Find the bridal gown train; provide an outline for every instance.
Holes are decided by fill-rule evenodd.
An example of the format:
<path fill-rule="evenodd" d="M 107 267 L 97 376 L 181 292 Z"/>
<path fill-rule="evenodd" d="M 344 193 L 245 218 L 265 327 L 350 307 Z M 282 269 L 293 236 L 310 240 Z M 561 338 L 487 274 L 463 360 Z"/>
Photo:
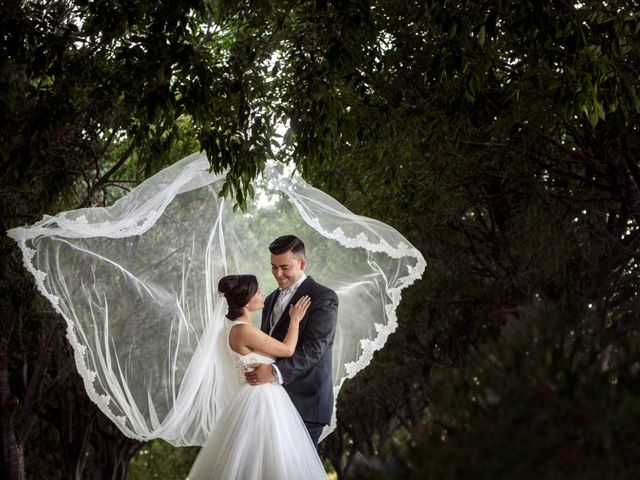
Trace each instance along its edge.
<path fill-rule="evenodd" d="M 200 452 L 186 480 L 251 480 L 326 479 L 327 475 L 304 424 L 288 395 L 282 386 L 270 383 L 258 386 L 244 385 L 223 412 L 206 444 Z M 251 363 L 273 363 L 275 358 L 256 352 L 242 355 L 232 350 L 227 341 L 228 352 L 233 360 L 235 373 L 244 380 L 244 373 Z M 241 322 L 224 319 L 226 338 L 233 327 Z"/>

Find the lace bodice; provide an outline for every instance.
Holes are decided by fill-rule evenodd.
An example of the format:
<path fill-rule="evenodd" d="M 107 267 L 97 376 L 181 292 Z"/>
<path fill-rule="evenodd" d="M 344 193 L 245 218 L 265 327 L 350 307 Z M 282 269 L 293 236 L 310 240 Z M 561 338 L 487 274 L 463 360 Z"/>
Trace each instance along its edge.
<path fill-rule="evenodd" d="M 252 368 L 248 366 L 254 363 L 261 363 L 270 364 L 274 362 L 275 358 L 272 356 L 256 351 L 246 354 L 240 354 L 232 349 L 229 341 L 227 341 L 227 349 L 232 359 L 235 370 L 239 377 L 244 383 L 244 373 Z M 225 318 L 226 326 L 226 333 L 228 338 L 232 328 L 236 325 L 247 322 L 232 321 Z"/>

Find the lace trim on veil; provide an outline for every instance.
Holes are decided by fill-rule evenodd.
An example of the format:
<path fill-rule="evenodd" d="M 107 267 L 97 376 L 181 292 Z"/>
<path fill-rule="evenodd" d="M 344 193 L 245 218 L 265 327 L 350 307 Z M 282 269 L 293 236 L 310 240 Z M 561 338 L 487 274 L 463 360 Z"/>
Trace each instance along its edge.
<path fill-rule="evenodd" d="M 339 391 L 346 380 L 352 378 L 371 363 L 375 352 L 383 348 L 389 336 L 396 331 L 398 324 L 396 310 L 400 303 L 402 290 L 408 287 L 421 278 L 426 268 L 426 262 L 422 254 L 414 247 L 406 243 L 400 243 L 396 248 L 382 239 L 378 242 L 373 242 L 362 232 L 354 237 L 348 236 L 341 227 L 330 230 L 324 228 L 319 219 L 311 215 L 308 210 L 300 200 L 296 188 L 299 177 L 292 177 L 274 173 L 279 168 L 273 164 L 268 164 L 266 171 L 272 175 L 271 183 L 275 188 L 284 191 L 295 206 L 306 223 L 325 237 L 336 241 L 346 248 L 354 249 L 362 248 L 370 252 L 384 253 L 392 258 L 413 258 L 416 262 L 415 266 L 407 265 L 406 275 L 398 278 L 398 286 L 394 288 L 386 287 L 391 301 L 385 304 L 385 309 L 388 320 L 387 324 L 375 323 L 374 327 L 377 333 L 376 337 L 372 339 L 360 339 L 361 353 L 355 361 L 345 364 L 346 373 L 334 387 L 334 398 L 337 399 Z M 337 401 L 334 401 L 334 408 L 331 424 L 325 427 L 319 440 L 326 438 L 336 427 L 336 415 Z M 350 213 L 355 217 L 367 222 L 372 220 Z M 327 196 L 318 190 L 314 189 L 322 196 Z M 304 200 L 314 202 L 306 196 Z"/>
<path fill-rule="evenodd" d="M 32 259 L 37 252 L 25 244 L 29 236 L 16 235 L 17 231 L 25 231 L 21 228 L 12 230 L 8 235 L 16 240 L 23 254 L 23 263 L 26 269 L 33 275 L 37 289 L 52 305 L 65 321 L 66 327 L 66 336 L 73 350 L 76 367 L 83 381 L 88 396 L 105 414 L 111 420 L 116 424 L 127 437 L 135 439 L 141 438 L 127 426 L 126 416 L 116 414 L 110 409 L 111 395 L 100 395 L 96 390 L 93 384 L 99 374 L 87 367 L 85 357 L 87 350 L 86 346 L 79 341 L 74 330 L 74 325 L 59 305 L 59 297 L 49 292 L 44 284 L 47 274 L 34 266 Z"/>
<path fill-rule="evenodd" d="M 75 238 L 86 238 L 94 236 L 117 238 L 140 235 L 152 227 L 177 194 L 209 184 L 225 176 L 209 174 L 209 163 L 204 154 L 194 154 L 168 168 L 179 168 L 181 163 L 185 170 L 173 184 L 170 193 L 162 191 L 162 199 L 157 207 L 139 218 L 125 218 L 115 222 L 88 220 L 89 209 L 66 212 L 53 217 L 46 216 L 32 227 L 21 227 L 9 231 L 8 235 L 17 242 L 22 252 L 24 265 L 33 276 L 39 292 L 48 299 L 55 309 L 65 320 L 68 339 L 73 349 L 76 366 L 83 379 L 86 391 L 93 402 L 130 438 L 146 440 L 157 436 L 153 430 L 160 423 L 153 409 L 153 402 L 149 401 L 152 419 L 152 429 L 142 427 L 145 422 L 136 423 L 134 432 L 127 421 L 127 416 L 142 417 L 142 413 L 135 407 L 135 402 L 125 403 L 133 410 L 121 415 L 112 409 L 112 396 L 98 393 L 94 384 L 99 377 L 97 372 L 87 366 L 87 343 L 77 336 L 85 336 L 81 328 L 77 331 L 73 321 L 60 306 L 60 298 L 48 290 L 45 284 L 47 273 L 36 268 L 34 258 L 38 252 L 26 242 L 33 241 L 41 235 L 54 236 L 57 230 L 64 229 L 66 234 Z M 331 210 L 331 201 L 336 202 L 323 193 L 304 184 L 300 178 L 283 175 L 280 166 L 270 161 L 265 170 L 265 177 L 269 186 L 284 193 L 296 208 L 304 222 L 324 237 L 335 241 L 349 249 L 363 249 L 369 252 L 383 253 L 393 259 L 408 258 L 413 260 L 413 265 L 406 264 L 406 270 L 396 278 L 393 287 L 387 285 L 388 300 L 383 301 L 387 322 L 374 324 L 375 338 L 361 338 L 359 343 L 360 351 L 355 360 L 344 364 L 345 373 L 334 386 L 335 399 L 346 379 L 352 378 L 372 361 L 374 352 L 382 348 L 390 335 L 398 328 L 396 310 L 401 300 L 401 291 L 421 278 L 426 266 L 425 259 L 416 248 L 405 242 L 392 245 L 381 238 L 376 242 L 362 232 L 352 236 L 340 227 L 334 228 L 326 227 L 314 213 L 312 207 L 317 206 L 339 217 L 346 215 L 343 211 Z M 349 217 L 377 227 L 382 226 L 402 238 L 394 229 L 379 222 L 349 213 Z M 129 385 L 125 382 L 115 382 L 122 390 L 113 392 L 124 399 L 130 398 Z M 335 402 L 331 425 L 325 428 L 321 438 L 325 438 L 336 426 Z M 321 205 L 317 199 L 301 194 L 301 186 L 327 201 Z M 97 355 L 110 355 L 109 346 L 105 341 L 107 351 Z M 106 369 L 109 374 L 117 374 Z M 191 181 L 199 176 L 196 182 Z"/>
<path fill-rule="evenodd" d="M 151 432 L 135 432 L 128 427 L 126 415 L 119 415 L 111 410 L 111 396 L 98 394 L 94 384 L 99 374 L 88 367 L 85 359 L 87 348 L 77 337 L 74 324 L 60 307 L 60 298 L 47 290 L 45 283 L 47 273 L 37 269 L 32 261 L 37 251 L 27 245 L 27 241 L 32 240 L 41 235 L 49 235 L 58 228 L 74 229 L 75 225 L 82 226 L 85 233 L 78 237 L 102 236 L 113 238 L 119 238 L 142 234 L 152 227 L 177 194 L 185 191 L 184 187 L 192 178 L 193 172 L 210 177 L 207 181 L 213 181 L 225 175 L 209 175 L 209 163 L 205 155 L 193 154 L 177 163 L 184 163 L 186 168 L 182 180 L 175 183 L 174 195 L 164 196 L 160 207 L 151 211 L 149 216 L 141 221 L 134 218 L 111 223 L 105 222 L 92 231 L 86 232 L 91 226 L 83 212 L 90 209 L 81 209 L 70 212 L 63 212 L 55 216 L 44 215 L 42 220 L 29 227 L 19 227 L 9 230 L 7 234 L 16 241 L 23 255 L 23 265 L 33 276 L 38 290 L 52 305 L 66 322 L 66 336 L 73 350 L 76 367 L 82 379 L 88 396 L 103 412 L 111 420 L 115 423 L 126 436 L 133 439 L 144 440 L 156 437 L 150 436 Z M 126 382 L 120 384 L 125 389 L 122 393 L 125 397 L 130 395 Z M 77 215 L 76 218 L 67 218 L 70 213 Z M 121 198 L 111 208 L 117 205 Z M 140 416 L 140 411 L 134 413 Z"/>

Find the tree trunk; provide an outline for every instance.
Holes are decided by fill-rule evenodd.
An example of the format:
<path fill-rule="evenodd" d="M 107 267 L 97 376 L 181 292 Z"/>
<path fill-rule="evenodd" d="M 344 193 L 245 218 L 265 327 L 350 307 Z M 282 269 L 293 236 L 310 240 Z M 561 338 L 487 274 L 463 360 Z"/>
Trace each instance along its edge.
<path fill-rule="evenodd" d="M 25 478 L 24 465 L 24 447 L 18 442 L 10 420 L 10 415 L 5 414 L 4 404 L 1 419 L 1 431 L 0 442 L 2 450 L 2 467 L 0 471 L 0 476 L 6 480 L 22 480 Z"/>
<path fill-rule="evenodd" d="M 13 417 L 18 403 L 10 388 L 9 377 L 9 360 L 8 349 L 14 324 L 9 317 L 9 301 L 4 297 L 0 304 L 3 315 L 0 334 L 0 447 L 2 451 L 2 462 L 0 468 L 0 477 L 9 480 L 21 480 L 25 479 L 24 468 L 24 445 L 20 443 L 14 428 Z"/>
<path fill-rule="evenodd" d="M 345 459 L 346 452 L 344 446 L 344 435 L 339 425 L 334 432 L 321 444 L 322 454 L 329 458 L 336 472 L 338 479 L 344 478 L 346 468 Z"/>
<path fill-rule="evenodd" d="M 111 421 L 101 413 L 97 412 L 95 420 L 94 434 L 91 439 L 92 453 L 91 463 L 87 462 L 87 467 L 82 478 L 89 480 L 126 480 L 130 460 L 145 443 L 128 438 L 123 435 Z"/>
<path fill-rule="evenodd" d="M 48 420 L 57 430 L 60 440 L 60 453 L 61 477 L 70 480 L 125 480 L 130 459 L 144 443 L 125 437 L 112 421 L 108 419 L 88 397 L 81 377 L 73 368 L 71 374 L 65 377 L 63 381 L 57 383 L 50 402 L 46 406 L 48 410 Z M 52 359 L 53 368 L 57 371 L 65 370 L 72 359 L 73 352 L 63 336 L 60 333 L 57 339 L 55 352 Z"/>

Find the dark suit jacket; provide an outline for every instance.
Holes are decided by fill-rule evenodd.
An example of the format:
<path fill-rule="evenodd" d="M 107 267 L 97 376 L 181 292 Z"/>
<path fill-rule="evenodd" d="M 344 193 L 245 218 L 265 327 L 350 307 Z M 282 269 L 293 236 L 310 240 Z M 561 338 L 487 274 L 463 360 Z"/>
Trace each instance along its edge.
<path fill-rule="evenodd" d="M 301 296 L 310 295 L 311 305 L 300 325 L 299 338 L 293 357 L 277 359 L 276 364 L 282 375 L 284 387 L 304 421 L 329 425 L 333 411 L 332 350 L 337 322 L 338 297 L 335 292 L 307 277 L 292 297 L 290 304 L 295 303 Z M 265 332 L 269 333 L 269 318 L 280 292 L 276 290 L 265 299 L 265 306 L 262 313 L 261 329 Z M 289 323 L 288 304 L 271 335 L 281 342 L 286 335 Z"/>

